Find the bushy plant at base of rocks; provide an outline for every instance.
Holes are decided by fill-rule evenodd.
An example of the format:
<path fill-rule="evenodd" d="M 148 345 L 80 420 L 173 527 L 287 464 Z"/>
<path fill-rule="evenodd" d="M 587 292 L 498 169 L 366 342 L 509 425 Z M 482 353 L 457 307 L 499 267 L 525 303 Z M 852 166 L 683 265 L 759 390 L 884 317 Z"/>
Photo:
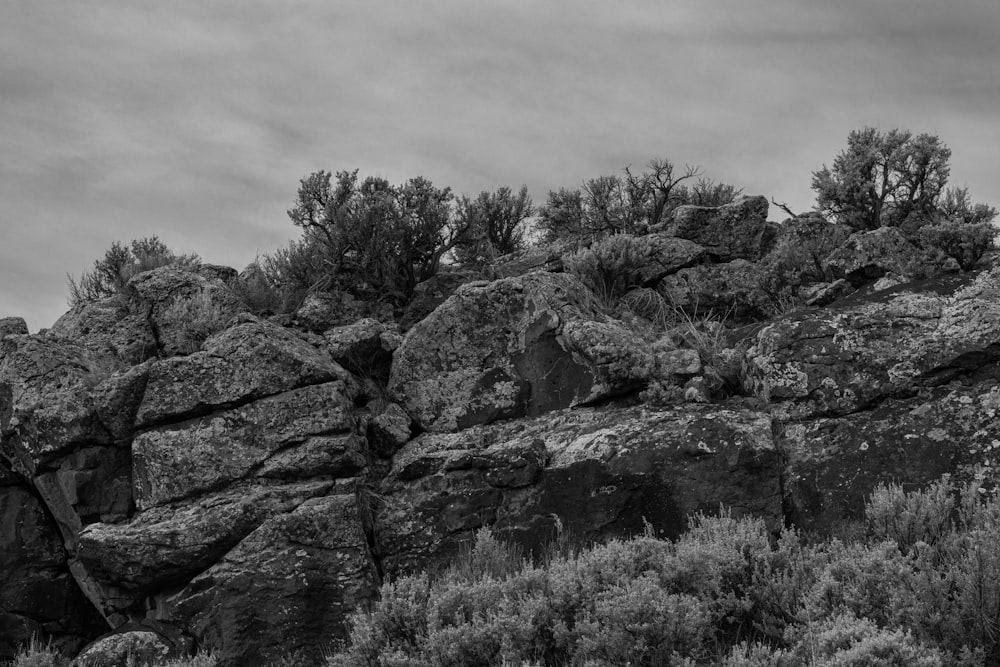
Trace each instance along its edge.
<path fill-rule="evenodd" d="M 726 513 L 692 516 L 690 530 L 673 542 L 649 534 L 582 548 L 553 550 L 541 561 L 530 561 L 487 528 L 478 533 L 475 545 L 446 572 L 402 577 L 383 586 L 381 598 L 370 611 L 354 614 L 351 643 L 327 662 L 340 667 L 393 665 L 723 665 L 727 667 L 896 665 L 986 667 L 1000 659 L 1000 552 L 1000 503 L 974 481 L 960 489 L 946 478 L 922 491 L 905 492 L 892 484 L 877 488 L 867 504 L 865 521 L 843 539 L 812 540 L 789 528 L 778 537 L 769 533 L 761 521 Z"/>

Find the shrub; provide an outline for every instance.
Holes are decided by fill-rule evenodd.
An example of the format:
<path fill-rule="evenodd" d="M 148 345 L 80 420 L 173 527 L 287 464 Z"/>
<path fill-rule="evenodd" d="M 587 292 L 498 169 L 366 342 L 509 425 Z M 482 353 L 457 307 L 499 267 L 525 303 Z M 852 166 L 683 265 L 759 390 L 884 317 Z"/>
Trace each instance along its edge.
<path fill-rule="evenodd" d="M 188 298 L 177 298 L 163 311 L 160 318 L 164 326 L 177 333 L 177 339 L 181 341 L 179 346 L 181 352 L 190 353 L 197 352 L 208 337 L 225 329 L 233 314 L 232 310 L 224 308 L 213 296 L 213 290 L 204 288 Z"/>
<path fill-rule="evenodd" d="M 598 296 L 606 307 L 611 308 L 632 288 L 642 284 L 641 270 L 646 266 L 649 260 L 648 246 L 639 238 L 626 234 L 617 234 L 595 242 L 588 248 L 567 255 L 563 259 L 566 270 L 574 274 L 593 292 Z"/>
<path fill-rule="evenodd" d="M 987 222 L 971 223 L 948 221 L 922 225 L 916 232 L 916 242 L 926 250 L 935 249 L 956 260 L 963 271 L 970 271 L 988 250 L 995 248 L 995 239 L 1000 229 Z"/>
<path fill-rule="evenodd" d="M 156 236 L 131 241 L 130 248 L 119 242 L 114 242 L 103 258 L 95 261 L 93 271 L 82 273 L 79 279 L 68 276 L 70 294 L 68 300 L 72 307 L 79 303 L 93 301 L 120 293 L 131 278 L 141 273 L 170 264 L 190 265 L 200 263 L 198 255 L 178 255 L 173 252 Z"/>
<path fill-rule="evenodd" d="M 941 667 L 944 663 L 940 652 L 919 642 L 909 633 L 901 629 L 883 629 L 871 620 L 857 617 L 851 613 L 845 613 L 809 626 L 796 633 L 799 637 L 794 652 L 800 664 L 822 667 Z"/>
<path fill-rule="evenodd" d="M 911 547 L 919 542 L 934 544 L 943 539 L 951 530 L 955 506 L 952 487 L 948 479 L 944 478 L 924 490 L 906 493 L 899 484 L 878 485 L 865 505 L 865 521 L 868 533 L 874 538 L 894 540 L 903 552 L 908 552 Z"/>
<path fill-rule="evenodd" d="M 19 649 L 12 662 L 10 667 L 65 667 L 69 666 L 69 660 L 49 644 L 44 644 L 36 637 L 32 637 L 27 646 L 23 646 Z"/>

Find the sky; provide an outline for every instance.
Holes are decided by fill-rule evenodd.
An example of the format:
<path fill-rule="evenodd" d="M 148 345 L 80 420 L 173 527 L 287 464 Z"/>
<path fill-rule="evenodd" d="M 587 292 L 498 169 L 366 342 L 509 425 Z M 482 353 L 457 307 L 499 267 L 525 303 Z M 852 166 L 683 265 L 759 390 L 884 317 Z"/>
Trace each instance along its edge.
<path fill-rule="evenodd" d="M 974 199 L 1000 206 L 1000 3 L 995 0 L 572 0 L 341 0 L 231 0 L 111 1 L 0 0 L 0 316 L 24 316 L 32 332 L 51 325 L 67 308 L 66 276 L 88 270 L 112 243 L 157 235 L 178 253 L 198 253 L 204 261 L 242 269 L 259 254 L 272 252 L 298 236 L 287 217 L 300 179 L 314 171 L 356 169 L 397 183 L 418 175 L 463 194 L 526 184 L 536 203 L 543 203 L 548 191 L 661 158 L 702 167 L 704 175 L 783 202 L 798 212 L 812 208 L 811 174 L 844 148 L 849 131 L 867 126 L 935 133 L 952 149 L 951 185 L 967 185 Z M 786 216 L 772 206 L 772 220 Z"/>

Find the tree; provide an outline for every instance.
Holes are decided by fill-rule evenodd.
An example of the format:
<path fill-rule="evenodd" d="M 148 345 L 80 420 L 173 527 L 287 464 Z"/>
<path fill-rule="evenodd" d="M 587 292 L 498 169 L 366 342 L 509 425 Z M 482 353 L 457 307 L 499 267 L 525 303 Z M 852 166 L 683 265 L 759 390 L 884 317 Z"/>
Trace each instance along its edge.
<path fill-rule="evenodd" d="M 960 222 L 970 224 L 990 223 L 997 217 L 997 210 L 993 207 L 981 202 L 973 204 L 967 187 L 946 189 L 937 206 L 939 217 L 944 221 Z"/>
<path fill-rule="evenodd" d="M 333 284 L 362 296 L 388 296 L 398 301 L 409 300 L 417 284 L 435 274 L 443 257 L 459 240 L 466 224 L 455 219 L 450 188 L 437 188 L 426 178 L 416 177 L 399 186 L 393 186 L 387 179 L 372 176 L 358 183 L 358 170 L 337 172 L 335 185 L 330 172 L 320 171 L 301 179 L 294 207 L 287 212 L 292 222 L 304 230 L 303 238 L 294 254 L 322 257 L 320 275 L 312 275 L 312 285 Z"/>
<path fill-rule="evenodd" d="M 112 296 L 121 292 L 132 277 L 149 270 L 170 264 L 197 264 L 200 260 L 196 254 L 178 255 L 169 249 L 156 235 L 135 240 L 128 246 L 120 242 L 114 242 L 101 259 L 95 260 L 92 272 L 83 272 L 78 280 L 68 275 L 69 294 L 68 301 L 71 306 Z"/>
<path fill-rule="evenodd" d="M 883 133 L 874 128 L 866 128 L 849 133 L 846 149 L 835 158 L 832 168 L 825 166 L 813 173 L 812 187 L 817 193 L 817 206 L 821 213 L 856 229 L 875 229 L 879 227 L 899 225 L 913 217 L 930 217 L 935 213 L 937 201 L 947 183 L 951 151 L 938 137 L 927 134 L 913 135 L 910 131 L 896 129 Z"/>
<path fill-rule="evenodd" d="M 524 225 L 526 220 L 534 215 L 535 210 L 526 185 L 515 194 L 509 187 L 500 187 L 495 192 L 483 191 L 474 199 L 464 196 L 458 199 L 456 217 L 467 230 L 455 248 L 455 258 L 463 264 L 474 264 L 492 261 L 496 257 L 515 252 L 524 248 Z"/>
<path fill-rule="evenodd" d="M 683 185 L 678 188 L 676 194 L 677 201 L 690 205 L 709 207 L 719 207 L 730 203 L 743 194 L 743 190 L 726 183 L 717 183 L 707 178 L 699 178 L 695 184 L 689 187 Z"/>
<path fill-rule="evenodd" d="M 684 187 L 678 187 L 682 181 L 699 175 L 700 171 L 697 167 L 686 166 L 682 173 L 676 173 L 674 165 L 665 159 L 654 159 L 647 164 L 648 171 L 633 175 L 630 166 L 624 170 L 624 176 L 606 175 L 584 181 L 579 189 L 550 191 L 546 204 L 539 212 L 539 226 L 543 229 L 548 240 L 563 239 L 591 241 L 619 233 L 639 233 L 661 221 L 664 216 L 684 202 Z"/>

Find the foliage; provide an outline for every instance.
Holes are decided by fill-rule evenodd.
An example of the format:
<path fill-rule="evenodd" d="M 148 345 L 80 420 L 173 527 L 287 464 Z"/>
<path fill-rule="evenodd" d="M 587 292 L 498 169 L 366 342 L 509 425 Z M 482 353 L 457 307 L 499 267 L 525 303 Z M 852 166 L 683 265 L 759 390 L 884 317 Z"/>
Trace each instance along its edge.
<path fill-rule="evenodd" d="M 456 210 L 457 226 L 465 230 L 454 249 L 454 254 L 458 262 L 465 264 L 489 263 L 498 257 L 521 250 L 525 247 L 524 228 L 526 220 L 534 215 L 535 210 L 525 185 L 515 194 L 507 187 L 502 187 L 493 192 L 483 191 L 474 199 L 464 196 L 458 198 Z"/>
<path fill-rule="evenodd" d="M 586 664 L 776 666 L 916 665 L 926 667 L 997 664 L 1000 659 L 1000 556 L 995 547 L 1000 539 L 1000 503 L 974 481 L 959 488 L 946 478 L 922 491 L 906 491 L 895 485 L 879 486 L 867 504 L 864 529 L 845 540 L 809 541 L 791 529 L 774 538 L 761 521 L 729 514 L 693 516 L 690 530 L 672 543 L 647 534 L 574 551 L 553 552 L 540 562 L 528 561 L 485 528 L 457 565 L 437 576 L 422 574 L 386 583 L 373 610 L 354 614 L 351 644 L 329 660 L 331 665 Z"/>
<path fill-rule="evenodd" d="M 598 296 L 606 307 L 612 308 L 631 288 L 642 285 L 642 269 L 646 267 L 650 260 L 649 248 L 642 238 L 624 234 L 616 234 L 596 241 L 588 248 L 571 253 L 562 258 L 566 270 L 575 275 L 593 292 Z"/>
<path fill-rule="evenodd" d="M 627 167 L 622 175 L 605 175 L 586 180 L 579 188 L 550 191 L 546 203 L 539 211 L 538 224 L 547 241 L 563 240 L 589 242 L 616 234 L 640 234 L 662 221 L 674 208 L 683 204 L 719 206 L 730 202 L 743 191 L 732 186 L 702 178 L 690 187 L 682 185 L 683 181 L 696 177 L 701 172 L 697 167 L 687 166 L 681 172 L 667 159 L 654 159 L 647 164 L 647 171 L 635 174 Z"/>
<path fill-rule="evenodd" d="M 69 667 L 71 660 L 48 645 L 44 645 L 36 638 L 32 638 L 28 645 L 21 648 L 11 663 L 9 667 Z M 163 659 L 153 663 L 137 660 L 134 656 L 129 656 L 126 661 L 127 667 L 216 667 L 218 660 L 210 653 L 199 653 L 191 657 Z"/>
<path fill-rule="evenodd" d="M 946 220 L 924 225 L 915 232 L 916 243 L 929 252 L 937 251 L 954 259 L 963 270 L 968 271 L 975 267 L 984 254 L 995 247 L 995 239 L 1000 230 L 988 222 L 969 223 L 958 220 Z"/>
<path fill-rule="evenodd" d="M 68 300 L 71 306 L 112 296 L 120 293 L 131 278 L 146 271 L 170 264 L 190 265 L 199 263 L 200 259 L 196 254 L 178 255 L 169 249 L 156 235 L 132 241 L 129 246 L 116 241 L 101 259 L 95 260 L 92 272 L 83 272 L 78 280 L 68 275 L 69 293 Z"/>
<path fill-rule="evenodd" d="M 69 660 L 49 644 L 44 644 L 36 637 L 32 637 L 28 644 L 20 648 L 11 663 L 11 667 L 67 667 Z"/>
<path fill-rule="evenodd" d="M 417 284 L 435 274 L 444 255 L 459 242 L 469 223 L 457 220 L 453 214 L 451 188 L 439 189 L 424 177 L 415 177 L 396 187 L 381 177 L 369 177 L 359 183 L 358 171 L 337 171 L 335 184 L 331 184 L 331 172 L 318 171 L 301 180 L 294 205 L 287 213 L 293 223 L 303 229 L 303 237 L 276 256 L 271 276 L 289 291 L 299 291 L 320 285 L 326 288 L 338 286 L 360 296 L 387 296 L 399 302 L 408 300 Z"/>
<path fill-rule="evenodd" d="M 233 316 L 232 310 L 224 307 L 218 299 L 213 298 L 213 290 L 204 288 L 188 298 L 177 298 L 161 313 L 161 319 L 164 325 L 177 333 L 178 340 L 183 341 L 182 352 L 195 353 L 210 336 L 225 329 L 228 322 Z"/>
<path fill-rule="evenodd" d="M 958 222 L 970 224 L 990 223 L 997 217 L 997 210 L 993 207 L 981 202 L 973 203 L 966 187 L 957 188 L 953 187 L 945 190 L 937 205 L 938 217 L 943 221 Z"/>
<path fill-rule="evenodd" d="M 938 137 L 927 134 L 913 135 L 910 131 L 895 129 L 885 133 L 873 128 L 867 127 L 849 134 L 846 149 L 836 156 L 832 168 L 825 166 L 813 173 L 812 187 L 817 193 L 817 205 L 821 212 L 855 229 L 874 229 L 884 226 L 897 226 L 911 216 L 930 217 L 936 210 L 936 203 L 944 188 L 950 172 L 949 161 L 952 152 Z"/>
<path fill-rule="evenodd" d="M 743 194 L 743 189 L 729 184 L 714 181 L 707 178 L 699 178 L 692 186 L 682 185 L 678 186 L 675 194 L 677 201 L 687 205 L 691 205 L 707 207 L 718 207 L 731 203 Z"/>

